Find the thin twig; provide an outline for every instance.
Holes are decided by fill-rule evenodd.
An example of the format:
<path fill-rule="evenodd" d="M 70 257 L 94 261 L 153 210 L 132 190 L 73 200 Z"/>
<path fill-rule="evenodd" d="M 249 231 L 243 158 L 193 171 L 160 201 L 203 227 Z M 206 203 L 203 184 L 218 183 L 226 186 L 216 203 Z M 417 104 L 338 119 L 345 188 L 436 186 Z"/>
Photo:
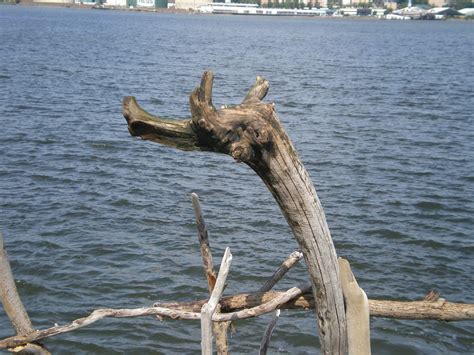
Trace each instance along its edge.
<path fill-rule="evenodd" d="M 266 355 L 268 350 L 269 345 L 272 334 L 275 327 L 280 314 L 280 309 L 278 309 L 273 312 L 273 316 L 270 322 L 267 327 L 263 337 L 262 340 L 259 351 L 259 355 Z"/>
<path fill-rule="evenodd" d="M 280 266 L 275 272 L 264 284 L 257 292 L 265 292 L 270 291 L 273 287 L 288 271 L 292 267 L 300 260 L 303 258 L 303 253 L 299 251 L 294 251 Z"/>
<path fill-rule="evenodd" d="M 209 235 L 202 212 L 202 211 L 198 195 L 195 193 L 191 193 L 192 203 L 195 215 L 202 258 L 203 265 L 207 280 L 209 293 L 211 296 L 216 280 L 216 273 L 214 269 L 212 254 L 209 241 Z M 230 326 L 230 322 L 223 322 L 217 323 L 215 322 L 212 324 L 216 345 L 218 355 L 228 355 L 228 342 L 227 333 Z M 220 308 L 219 304 L 215 312 L 220 312 Z"/>
<path fill-rule="evenodd" d="M 266 292 L 271 290 L 274 286 L 289 270 L 293 266 L 300 260 L 303 258 L 303 253 L 299 251 L 294 251 L 279 267 L 269 279 L 260 288 L 257 292 Z M 278 309 L 274 311 L 272 319 L 267 327 L 262 340 L 260 348 L 260 354 L 263 355 L 267 353 L 268 348 L 270 340 L 272 334 L 277 321 L 280 314 L 280 310 Z"/>
<path fill-rule="evenodd" d="M 66 325 L 60 326 L 56 326 L 43 330 L 35 331 L 32 333 L 22 336 L 15 336 L 4 339 L 0 341 L 0 349 L 10 348 L 27 343 L 36 341 L 56 335 L 69 332 L 89 325 L 98 321 L 106 317 L 113 317 L 120 318 L 146 316 L 154 316 L 158 315 L 164 317 L 168 317 L 172 319 L 200 320 L 200 314 L 195 312 L 178 311 L 171 309 L 159 307 L 150 307 L 148 308 L 126 309 L 98 309 L 93 311 L 89 316 L 77 319 Z"/>
<path fill-rule="evenodd" d="M 232 255 L 229 248 L 226 248 L 221 264 L 215 286 L 211 294 L 209 301 L 205 304 L 203 306 L 201 310 L 201 347 L 203 355 L 212 355 L 212 316 L 213 316 L 223 291 L 232 260 Z"/>
<path fill-rule="evenodd" d="M 44 330 L 36 331 L 30 334 L 23 336 L 14 336 L 0 340 L 0 349 L 12 347 L 46 338 L 78 329 L 96 322 L 106 317 L 125 318 L 129 317 L 150 316 L 160 316 L 178 320 L 200 320 L 202 315 L 198 312 L 160 307 L 150 307 L 148 308 L 124 309 L 98 309 L 92 312 L 89 316 L 75 320 L 67 325 L 52 327 Z M 231 313 L 213 314 L 212 321 L 217 322 L 221 322 L 251 318 L 270 312 L 274 310 L 290 300 L 310 290 L 310 283 L 300 287 L 294 287 L 285 292 L 280 293 L 266 303 L 249 309 Z"/>
<path fill-rule="evenodd" d="M 0 340 L 0 349 L 13 347 L 84 327 L 106 317 L 115 317 L 120 318 L 146 316 L 159 316 L 173 319 L 188 320 L 200 320 L 201 316 L 199 312 L 206 300 L 199 301 L 163 304 L 154 307 L 133 309 L 97 309 L 87 317 L 78 319 L 69 324 L 34 332 L 26 336 L 14 336 Z M 223 322 L 231 320 L 251 318 L 273 311 L 277 308 L 284 309 L 309 309 L 314 308 L 314 299 L 310 292 L 310 285 L 300 288 L 292 288 L 285 292 L 278 292 L 272 291 L 264 293 L 243 294 L 224 297 L 221 301 L 222 311 L 242 310 L 230 313 L 214 314 L 212 318 L 213 322 Z M 370 315 L 376 317 L 394 318 L 398 319 L 455 321 L 466 320 L 474 320 L 474 304 L 452 303 L 444 300 L 435 302 L 423 301 L 405 301 L 369 300 Z"/>

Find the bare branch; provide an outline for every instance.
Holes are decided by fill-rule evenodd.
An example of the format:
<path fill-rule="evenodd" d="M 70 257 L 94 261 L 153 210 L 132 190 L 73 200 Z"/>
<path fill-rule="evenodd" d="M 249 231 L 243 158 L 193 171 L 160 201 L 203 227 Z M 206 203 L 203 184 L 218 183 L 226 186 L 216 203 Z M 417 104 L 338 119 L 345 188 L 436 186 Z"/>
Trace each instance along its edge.
<path fill-rule="evenodd" d="M 259 352 L 260 355 L 266 355 L 268 350 L 269 345 L 272 334 L 275 327 L 280 314 L 280 309 L 278 309 L 274 311 L 273 316 L 265 331 L 260 347 Z"/>
<path fill-rule="evenodd" d="M 60 334 L 65 333 L 87 326 L 100 320 L 106 317 L 113 317 L 120 318 L 146 316 L 158 316 L 167 317 L 173 319 L 200 320 L 200 314 L 195 312 L 190 312 L 159 307 L 151 307 L 149 308 L 125 309 L 98 309 L 92 312 L 89 316 L 75 320 L 67 325 L 60 326 L 56 326 L 43 330 L 37 330 L 26 335 L 9 337 L 0 341 L 0 349 L 11 348 L 24 344 L 29 343 Z"/>
<path fill-rule="evenodd" d="M 203 217 L 198 195 L 192 192 L 192 202 L 195 215 L 198 232 L 201 253 L 203 261 L 204 270 L 206 274 L 208 284 L 209 294 L 213 291 L 216 280 L 216 274 L 214 268 L 212 255 L 210 247 L 207 228 Z M 228 355 L 228 343 L 227 332 L 231 322 L 214 323 L 212 325 L 218 355 Z M 220 308 L 219 304 L 215 312 L 220 312 Z"/>
<path fill-rule="evenodd" d="M 265 97 L 269 89 L 269 82 L 264 78 L 260 76 L 257 76 L 255 84 L 250 88 L 248 93 L 243 102 L 247 103 L 253 100 L 263 100 Z"/>
<path fill-rule="evenodd" d="M 87 317 L 78 319 L 67 325 L 54 327 L 47 329 L 33 332 L 25 336 L 15 336 L 0 340 L 0 349 L 10 348 L 84 327 L 106 317 L 115 317 L 120 318 L 146 316 L 159 316 L 172 319 L 191 320 L 200 320 L 201 316 L 199 312 L 207 300 L 199 300 L 201 301 L 162 304 L 149 308 L 127 309 L 97 309 Z M 314 299 L 310 291 L 310 284 L 298 289 L 292 288 L 285 292 L 272 291 L 264 293 L 243 294 L 223 297 L 220 302 L 222 311 L 231 313 L 214 314 L 212 318 L 213 322 L 223 322 L 236 319 L 244 319 L 258 316 L 276 309 L 314 309 Z M 474 304 L 453 303 L 445 301 L 430 302 L 426 301 L 415 301 L 409 302 L 378 300 L 369 300 L 370 315 L 374 317 L 420 320 L 432 320 L 451 321 L 474 320 Z"/>
<path fill-rule="evenodd" d="M 258 316 L 264 314 L 271 312 L 289 301 L 302 294 L 311 290 L 311 284 L 307 283 L 290 289 L 285 292 L 279 294 L 275 297 L 268 301 L 264 303 L 257 305 L 254 307 L 231 313 L 222 313 L 213 317 L 213 321 L 234 320 L 245 319 Z"/>
<path fill-rule="evenodd" d="M 276 283 L 288 272 L 290 268 L 294 266 L 297 262 L 303 258 L 303 254 L 299 251 L 294 251 L 280 266 L 275 272 L 270 279 L 265 282 L 265 284 L 256 292 L 265 292 L 271 290 Z"/>
<path fill-rule="evenodd" d="M 31 321 L 21 301 L 14 279 L 6 251 L 4 249 L 3 236 L 0 231 L 0 296 L 4 309 L 10 320 L 15 331 L 19 335 L 25 335 L 34 331 Z"/>
<path fill-rule="evenodd" d="M 208 302 L 204 304 L 201 310 L 201 327 L 202 339 L 201 346 L 203 355 L 212 355 L 212 316 L 213 316 L 224 289 L 226 279 L 229 272 L 230 266 L 232 259 L 232 255 L 229 248 L 226 248 L 221 264 L 217 280 Z"/>
<path fill-rule="evenodd" d="M 121 318 L 147 316 L 158 316 L 178 320 L 201 320 L 201 315 L 200 310 L 207 300 L 203 301 L 193 302 L 194 306 L 190 306 L 191 311 L 175 308 L 176 309 L 157 306 L 147 308 L 127 309 L 98 309 L 92 312 L 89 316 L 75 320 L 69 324 L 62 326 L 55 326 L 44 330 L 36 331 L 27 335 L 21 336 L 15 336 L 0 340 L 0 349 L 9 348 L 68 332 L 84 327 L 104 318 L 109 317 Z M 252 318 L 272 311 L 279 307 L 293 298 L 297 297 L 303 293 L 309 291 L 310 285 L 308 284 L 299 288 L 295 287 L 285 292 L 281 292 L 264 304 L 260 304 L 255 307 L 232 313 L 216 314 L 212 315 L 212 321 L 217 322 L 225 322 L 233 320 Z M 200 305 L 199 309 L 195 312 L 194 307 L 199 303 Z"/>
<path fill-rule="evenodd" d="M 468 320 L 474 320 L 474 304 L 454 303 L 443 300 L 433 302 L 429 301 L 400 301 L 374 300 L 368 299 L 370 316 L 377 317 L 416 320 L 459 321 Z M 248 293 L 223 297 L 220 302 L 222 312 L 234 312 L 245 309 L 255 307 L 263 303 L 267 303 L 283 294 L 283 292 L 273 291 L 262 293 Z M 314 297 L 309 292 L 305 292 L 301 295 L 293 298 L 287 302 L 282 304 L 277 308 L 284 309 L 302 309 L 306 310 L 315 308 Z M 156 303 L 155 306 L 185 311 L 199 312 L 206 300 L 199 300 L 201 301 L 170 303 Z"/>
<path fill-rule="evenodd" d="M 207 278 L 208 286 L 209 293 L 211 294 L 214 288 L 216 280 L 216 274 L 214 270 L 213 260 L 212 255 L 209 244 L 208 233 L 202 213 L 198 195 L 194 193 L 191 194 L 192 199 L 192 203 L 195 215 L 198 232 L 200 247 L 204 269 Z"/>
<path fill-rule="evenodd" d="M 212 103 L 212 91 L 214 75 L 213 75 L 212 71 L 205 71 L 202 76 L 200 86 L 194 89 L 190 96 L 190 105 L 192 117 L 193 122 L 199 126 L 205 122 L 201 119 L 205 116 L 215 116 L 216 110 Z"/>
<path fill-rule="evenodd" d="M 191 126 L 191 119 L 177 120 L 164 118 L 152 115 L 139 106 L 134 96 L 129 96 L 124 98 L 123 103 L 123 112 L 128 124 L 128 130 L 132 136 L 138 136 L 145 140 L 151 140 L 155 142 L 186 151 L 199 150 L 209 150 L 198 145 L 197 137 Z"/>

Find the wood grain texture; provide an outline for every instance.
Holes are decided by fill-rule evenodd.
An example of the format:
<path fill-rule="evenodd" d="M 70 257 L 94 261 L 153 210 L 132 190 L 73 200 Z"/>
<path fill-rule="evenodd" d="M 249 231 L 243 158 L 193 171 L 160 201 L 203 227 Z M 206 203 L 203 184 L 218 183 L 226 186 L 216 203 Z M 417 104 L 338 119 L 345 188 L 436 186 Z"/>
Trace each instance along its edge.
<path fill-rule="evenodd" d="M 241 104 L 218 110 L 212 104 L 213 73 L 208 71 L 203 74 L 200 86 L 193 91 L 190 96 L 191 119 L 177 121 L 174 125 L 172 120 L 163 120 L 139 109 L 134 98 L 129 97 L 124 99 L 124 115 L 127 120 L 130 134 L 185 150 L 198 150 L 213 151 L 230 155 L 237 161 L 247 164 L 260 176 L 276 200 L 294 235 L 302 250 L 311 279 L 314 296 L 318 306 L 316 311 L 322 353 L 333 354 L 345 354 L 347 350 L 347 338 L 345 312 L 336 253 L 322 206 L 307 172 L 300 160 L 292 143 L 276 115 L 274 104 L 261 102 L 268 90 L 269 85 L 265 79 L 258 77 Z M 176 133 L 176 142 L 172 137 Z"/>
<path fill-rule="evenodd" d="M 229 271 L 232 260 L 232 255 L 229 248 L 226 248 L 221 264 L 216 282 L 208 300 L 201 308 L 201 347 L 203 355 L 212 355 L 212 318 L 215 312 L 222 294 Z"/>
<path fill-rule="evenodd" d="M 369 313 L 371 317 L 377 317 L 412 320 L 458 321 L 474 320 L 474 304 L 458 303 L 449 302 L 441 298 L 434 301 L 401 301 L 368 299 Z M 278 291 L 269 291 L 264 293 L 258 292 L 241 294 L 222 297 L 220 301 L 221 310 L 224 314 L 258 306 L 281 296 L 286 292 Z M 292 298 L 277 307 L 281 309 L 300 309 L 307 310 L 316 308 L 313 294 L 309 292 L 305 292 L 299 296 Z M 198 312 L 206 300 L 199 301 L 162 303 L 157 303 L 154 305 L 168 309 L 181 310 L 191 312 Z"/>
<path fill-rule="evenodd" d="M 368 298 L 362 288 L 360 288 L 352 272 L 349 262 L 346 259 L 338 258 L 340 268 L 343 293 L 346 307 L 347 328 L 348 336 L 348 355 L 371 355 L 370 332 L 370 323 Z"/>
<path fill-rule="evenodd" d="M 31 321 L 24 307 L 19 295 L 14 279 L 6 251 L 4 249 L 3 236 L 0 231 L 0 297 L 5 311 L 10 320 L 15 331 L 19 335 L 25 335 L 34 331 Z"/>

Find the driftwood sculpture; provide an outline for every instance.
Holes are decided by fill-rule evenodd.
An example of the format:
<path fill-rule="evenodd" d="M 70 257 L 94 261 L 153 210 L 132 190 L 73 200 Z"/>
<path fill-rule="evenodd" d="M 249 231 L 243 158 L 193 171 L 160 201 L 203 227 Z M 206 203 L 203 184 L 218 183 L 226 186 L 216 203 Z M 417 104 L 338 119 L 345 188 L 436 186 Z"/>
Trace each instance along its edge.
<path fill-rule="evenodd" d="M 204 355 L 212 355 L 212 332 L 214 336 L 218 355 L 228 354 L 227 333 L 230 321 L 255 317 L 270 312 L 275 312 L 261 342 L 259 354 L 266 354 L 272 332 L 278 319 L 280 309 L 316 309 L 322 352 L 328 354 L 370 355 L 370 339 L 369 316 L 376 317 L 451 321 L 474 320 L 474 305 L 448 302 L 432 291 L 422 301 L 404 302 L 367 299 L 364 291 L 359 287 L 346 259 L 337 258 L 323 211 L 313 186 L 289 139 L 278 120 L 273 105 L 261 102 L 268 90 L 268 82 L 259 77 L 241 104 L 216 110 L 212 104 L 212 72 L 205 72 L 200 85 L 190 96 L 192 118 L 185 120 L 169 120 L 150 115 L 141 108 L 133 97 L 126 97 L 122 106 L 131 134 L 184 150 L 201 150 L 225 153 L 250 166 L 263 180 L 277 201 L 302 250 L 293 252 L 256 292 L 222 297 L 223 288 L 232 258 L 230 251 L 226 249 L 219 272 L 215 271 L 206 228 L 197 195 L 192 195 L 204 270 L 207 279 L 209 299 L 189 302 L 157 303 L 150 307 L 127 309 L 98 308 L 87 316 L 68 323 L 41 330 L 35 330 L 19 297 L 0 233 L 0 299 L 17 335 L 0 340 L 0 349 L 48 355 L 48 351 L 38 340 L 76 330 L 108 317 L 120 318 L 145 316 L 189 320 L 201 320 L 201 348 Z M 271 290 L 287 271 L 304 257 L 312 282 L 280 292 Z"/>
<path fill-rule="evenodd" d="M 282 126 L 275 112 L 274 104 L 262 102 L 270 86 L 265 79 L 258 77 L 241 104 L 217 110 L 212 103 L 213 73 L 208 71 L 202 75 L 201 85 L 194 90 L 190 96 L 191 118 L 184 120 L 170 120 L 151 115 L 142 109 L 137 103 L 134 97 L 125 97 L 123 104 L 123 110 L 131 135 L 137 136 L 183 150 L 194 150 L 213 151 L 230 155 L 236 160 L 250 166 L 262 179 L 276 200 L 302 250 L 311 279 L 313 294 L 317 304 L 317 315 L 322 352 L 330 354 L 345 354 L 347 350 L 346 318 L 337 257 L 323 209 L 307 172 L 300 160 L 292 143 Z"/>

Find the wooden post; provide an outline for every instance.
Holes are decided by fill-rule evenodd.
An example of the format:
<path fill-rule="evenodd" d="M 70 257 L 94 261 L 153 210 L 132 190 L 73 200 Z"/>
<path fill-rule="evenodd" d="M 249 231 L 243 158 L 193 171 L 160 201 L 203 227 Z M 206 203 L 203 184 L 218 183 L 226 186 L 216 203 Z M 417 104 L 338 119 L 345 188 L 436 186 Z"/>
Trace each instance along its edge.
<path fill-rule="evenodd" d="M 322 354 L 347 354 L 347 337 L 344 304 L 336 252 L 332 240 L 323 209 L 309 176 L 300 160 L 292 143 L 276 115 L 274 104 L 261 102 L 269 88 L 268 82 L 259 76 L 241 104 L 217 110 L 212 103 L 213 74 L 209 70 L 202 75 L 201 85 L 190 94 L 191 118 L 184 120 L 175 120 L 165 119 L 149 114 L 138 105 L 134 97 L 125 97 L 123 104 L 123 112 L 128 124 L 129 131 L 133 136 L 137 136 L 183 150 L 192 150 L 213 151 L 230 155 L 238 162 L 243 162 L 253 169 L 264 182 L 277 202 L 303 252 L 312 283 L 312 289 L 317 305 L 317 316 Z"/>
<path fill-rule="evenodd" d="M 362 288 L 360 288 L 351 270 L 349 262 L 346 259 L 338 258 L 339 263 L 342 285 L 346 308 L 346 312 L 348 339 L 348 355 L 371 355 L 370 338 L 370 323 L 368 298 Z"/>

